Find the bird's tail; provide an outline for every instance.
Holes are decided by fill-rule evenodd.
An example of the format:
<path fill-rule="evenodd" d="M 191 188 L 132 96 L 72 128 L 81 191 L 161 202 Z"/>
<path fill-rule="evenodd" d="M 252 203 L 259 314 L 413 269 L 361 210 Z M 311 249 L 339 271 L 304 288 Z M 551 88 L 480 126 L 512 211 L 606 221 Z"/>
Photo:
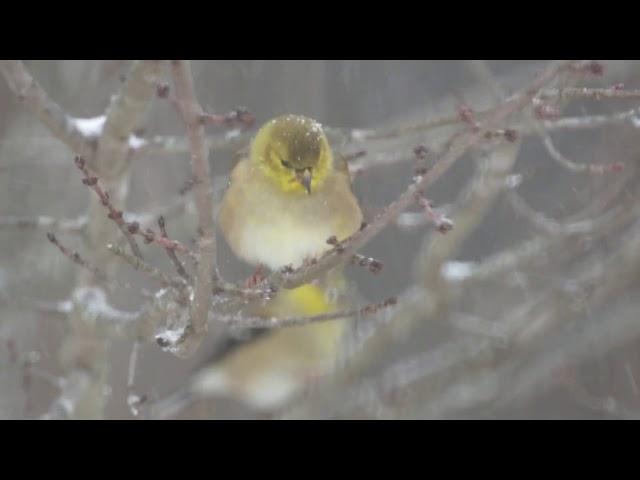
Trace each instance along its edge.
<path fill-rule="evenodd" d="M 196 375 L 192 390 L 200 396 L 218 397 L 222 396 L 235 398 L 252 407 L 261 410 L 271 410 L 281 407 L 313 379 L 332 371 L 340 354 L 345 332 L 345 319 L 314 322 L 302 325 L 276 329 L 259 337 L 255 340 L 234 350 L 213 365 L 207 367 Z M 310 317 L 334 312 L 345 308 L 346 281 L 341 271 L 332 271 L 321 280 L 294 288 L 280 290 L 274 299 L 251 314 L 267 317 L 285 318 L 298 317 Z"/>

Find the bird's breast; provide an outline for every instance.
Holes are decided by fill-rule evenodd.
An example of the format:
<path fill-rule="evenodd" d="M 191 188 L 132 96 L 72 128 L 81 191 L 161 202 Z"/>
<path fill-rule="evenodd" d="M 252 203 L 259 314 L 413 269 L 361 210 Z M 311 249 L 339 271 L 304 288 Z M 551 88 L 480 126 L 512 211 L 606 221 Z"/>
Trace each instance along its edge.
<path fill-rule="evenodd" d="M 326 180 L 322 190 L 309 194 L 293 195 L 289 192 L 283 192 L 248 165 L 240 163 L 236 168 L 231 186 L 225 194 L 219 215 L 220 225 L 229 245 L 237 256 L 251 264 L 261 264 L 275 270 L 291 264 L 295 269 L 308 259 L 316 257 L 332 247 L 326 241 L 333 236 L 342 239 L 350 235 L 360 227 L 361 213 L 356 200 L 351 193 L 348 183 L 340 184 L 341 178 L 333 175 Z"/>
<path fill-rule="evenodd" d="M 318 256 L 331 247 L 325 241 L 336 233 L 331 231 L 331 225 L 311 213 L 298 215 L 290 210 L 280 210 L 279 215 L 252 215 L 242 228 L 239 253 L 250 263 L 259 263 L 275 270 L 291 264 L 294 268 L 300 266 L 307 259 Z"/>

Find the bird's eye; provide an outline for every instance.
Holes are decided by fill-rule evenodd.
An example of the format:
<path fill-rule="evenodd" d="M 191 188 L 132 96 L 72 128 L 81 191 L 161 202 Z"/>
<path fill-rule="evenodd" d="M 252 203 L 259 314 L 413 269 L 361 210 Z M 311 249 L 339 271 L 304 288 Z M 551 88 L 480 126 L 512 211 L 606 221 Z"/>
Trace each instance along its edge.
<path fill-rule="evenodd" d="M 288 161 L 281 159 L 281 164 L 286 168 L 292 169 L 292 166 Z"/>

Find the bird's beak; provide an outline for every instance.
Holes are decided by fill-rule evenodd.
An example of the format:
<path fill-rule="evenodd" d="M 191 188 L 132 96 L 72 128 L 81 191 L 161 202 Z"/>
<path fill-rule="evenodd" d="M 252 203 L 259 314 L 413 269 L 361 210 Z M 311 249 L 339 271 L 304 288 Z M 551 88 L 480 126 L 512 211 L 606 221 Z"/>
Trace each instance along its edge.
<path fill-rule="evenodd" d="M 311 188 L 312 176 L 311 169 L 308 168 L 301 172 L 297 172 L 296 176 L 298 181 L 303 185 L 308 195 L 309 194 L 311 193 Z"/>

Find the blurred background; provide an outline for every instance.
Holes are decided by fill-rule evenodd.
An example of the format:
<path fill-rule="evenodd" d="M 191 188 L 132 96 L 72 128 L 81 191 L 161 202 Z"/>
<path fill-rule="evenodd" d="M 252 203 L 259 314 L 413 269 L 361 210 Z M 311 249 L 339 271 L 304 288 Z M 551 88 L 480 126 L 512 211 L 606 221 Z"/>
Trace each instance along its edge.
<path fill-rule="evenodd" d="M 299 414 L 329 418 L 627 418 L 640 416 L 640 243 L 637 168 L 640 157 L 640 116 L 614 117 L 639 106 L 640 98 L 572 98 L 557 105 L 557 114 L 528 121 L 532 115 L 511 116 L 506 126 L 519 132 L 516 143 L 497 140 L 466 154 L 426 193 L 435 208 L 453 219 L 455 228 L 444 236 L 433 229 L 417 207 L 390 225 L 362 250 L 385 265 L 379 275 L 351 266 L 346 272 L 366 301 L 374 303 L 392 295 L 415 303 L 412 311 L 402 311 L 403 304 L 381 316 L 406 315 L 413 317 L 410 335 L 399 334 L 379 352 L 365 377 L 381 389 L 353 385 L 354 406 L 344 410 Z M 256 126 L 281 113 L 307 114 L 327 126 L 334 148 L 345 155 L 366 151 L 352 162 L 355 190 L 369 220 L 407 188 L 417 167 L 413 149 L 420 144 L 437 153 L 451 135 L 468 127 L 459 123 L 435 129 L 407 129 L 433 119 L 458 115 L 462 105 L 479 112 L 497 103 L 496 84 L 505 97 L 527 86 L 549 63 L 543 61 L 281 61 L 192 61 L 196 93 L 205 110 L 221 114 L 243 105 L 256 117 Z M 69 148 L 56 139 L 0 78 L 0 418 L 43 418 L 59 395 L 58 381 L 65 376 L 58 355 L 69 328 L 64 315 L 50 312 L 52 304 L 70 299 L 78 268 L 47 241 L 44 230 L 16 220 L 42 216 L 73 220 L 86 213 L 90 192 L 83 184 Z M 25 61 L 25 65 L 49 96 L 74 118 L 92 118 L 102 115 L 131 67 L 131 61 Z M 172 203 L 190 175 L 188 151 L 150 149 L 133 154 L 127 212 L 152 212 Z M 217 342 L 207 341 L 193 358 L 181 360 L 151 343 L 140 346 L 135 385 L 150 405 L 185 387 L 196 370 L 220 354 Z M 109 345 L 104 418 L 136 418 L 126 400 L 132 341 L 115 338 Z M 209 157 L 217 198 L 222 193 L 238 149 L 247 144 L 256 128 L 240 133 L 214 126 L 209 133 L 217 142 Z M 640 61 L 601 61 L 602 75 L 574 75 L 569 85 L 607 88 L 623 82 L 625 91 L 640 88 Z M 184 124 L 170 101 L 156 97 L 136 134 L 142 139 L 185 136 Z M 118 288 L 108 296 L 112 306 L 133 312 L 153 283 L 123 263 L 116 271 L 119 280 L 132 288 Z M 557 151 L 576 164 L 601 165 L 624 164 L 624 171 L 592 174 L 565 167 L 551 155 L 533 122 L 555 122 L 559 118 L 585 119 L 578 128 L 546 125 Z M 212 410 L 207 402 L 184 409 L 175 418 L 263 418 L 231 402 L 217 403 Z M 196 217 L 190 210 L 167 218 L 169 235 L 189 245 L 195 237 Z M 226 279 L 239 281 L 253 271 L 235 259 L 219 234 L 218 265 Z M 61 228 L 57 236 L 65 245 L 86 253 L 82 236 Z M 159 268 L 172 269 L 163 251 L 146 247 L 147 260 Z M 433 284 L 427 274 L 437 256 L 442 254 L 442 284 Z M 361 138 L 353 130 L 401 131 L 386 138 Z M 438 298 L 438 308 L 422 307 L 414 298 Z M 389 377 L 399 381 L 388 388 Z"/>

